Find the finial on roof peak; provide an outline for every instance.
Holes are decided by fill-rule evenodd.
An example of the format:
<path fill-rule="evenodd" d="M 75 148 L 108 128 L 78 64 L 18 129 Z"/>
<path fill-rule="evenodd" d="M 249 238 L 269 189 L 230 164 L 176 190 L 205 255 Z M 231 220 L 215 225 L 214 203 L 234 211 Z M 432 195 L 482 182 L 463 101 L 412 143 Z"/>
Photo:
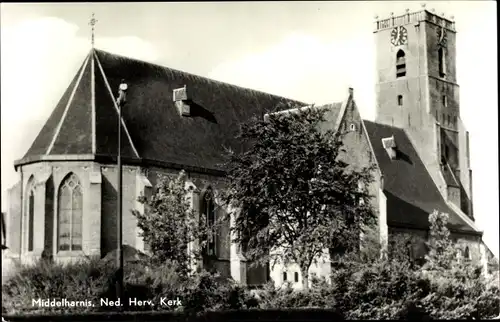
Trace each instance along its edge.
<path fill-rule="evenodd" d="M 89 24 L 91 27 L 91 43 L 93 49 L 94 47 L 95 26 L 98 21 L 98 20 L 95 19 L 95 15 L 93 12 L 90 20 L 89 23 Z"/>

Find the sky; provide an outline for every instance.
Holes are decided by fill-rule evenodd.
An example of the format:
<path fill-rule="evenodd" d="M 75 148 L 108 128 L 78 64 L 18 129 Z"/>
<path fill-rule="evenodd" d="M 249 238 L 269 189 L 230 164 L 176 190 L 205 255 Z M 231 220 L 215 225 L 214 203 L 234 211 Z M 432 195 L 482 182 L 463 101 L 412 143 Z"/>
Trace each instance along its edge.
<path fill-rule="evenodd" d="M 374 17 L 404 14 L 406 8 L 412 11 L 422 10 L 421 4 L 447 17 L 454 16 L 457 32 L 457 76 L 460 87 L 461 117 L 470 133 L 471 164 L 473 175 L 474 210 L 477 224 L 484 232 L 484 240 L 497 257 L 499 253 L 498 119 L 496 1 L 377 2 L 373 1 L 325 2 L 304 2 L 98 3 L 0 3 L 1 47 L 1 176 L 2 212 L 6 209 L 6 190 L 20 179 L 13 166 L 14 160 L 20 159 L 30 146 L 83 61 L 91 46 L 91 30 L 89 24 L 92 12 L 96 15 L 95 46 L 100 49 L 242 86 L 280 95 L 312 104 L 329 103 L 346 99 L 348 87 L 353 87 L 356 102 L 364 119 L 373 120 L 375 116 L 375 76 Z"/>

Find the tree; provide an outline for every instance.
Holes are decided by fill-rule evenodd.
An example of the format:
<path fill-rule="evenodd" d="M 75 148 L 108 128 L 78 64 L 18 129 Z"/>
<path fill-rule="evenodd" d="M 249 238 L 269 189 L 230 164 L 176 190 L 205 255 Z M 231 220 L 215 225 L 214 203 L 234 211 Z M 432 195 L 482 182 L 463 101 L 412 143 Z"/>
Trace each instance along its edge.
<path fill-rule="evenodd" d="M 475 315 L 481 318 L 490 318 L 498 314 L 500 303 L 500 293 L 498 285 L 488 285 L 487 281 L 482 273 L 482 268 L 480 264 L 473 261 L 465 260 L 459 256 L 460 245 L 455 245 L 450 238 L 450 233 L 447 227 L 448 214 L 435 211 L 429 216 L 430 228 L 430 235 L 428 244 L 429 250 L 422 274 L 431 280 L 431 286 L 432 292 L 420 301 L 431 314 L 433 318 L 442 319 L 461 319 Z"/>
<path fill-rule="evenodd" d="M 442 271 L 451 269 L 454 264 L 456 264 L 457 256 L 457 250 L 453 244 L 452 240 L 450 238 L 450 233 L 447 226 L 449 215 L 445 213 L 440 213 L 435 211 L 429 215 L 430 231 L 428 244 L 429 251 L 426 257 L 426 263 L 423 267 L 429 271 Z"/>
<path fill-rule="evenodd" d="M 358 171 L 349 169 L 347 164 L 341 160 L 342 144 L 341 135 L 330 130 L 323 130 L 325 109 L 311 108 L 290 113 L 271 114 L 267 120 L 255 118 L 242 126 L 239 138 L 245 148 L 242 152 L 229 151 L 226 166 L 229 185 L 224 200 L 240 211 L 233 228 L 236 233 L 235 242 L 243 243 L 246 247 L 246 257 L 255 264 L 280 261 L 285 264 L 293 262 L 299 265 L 302 276 L 304 289 L 308 289 L 308 271 L 311 265 L 327 250 L 345 251 L 359 245 L 359 237 L 364 225 L 369 225 L 375 217 L 370 206 L 370 196 L 368 192 L 368 184 L 372 181 L 371 168 L 364 168 Z"/>
<path fill-rule="evenodd" d="M 191 206 L 191 202 L 186 186 L 186 174 L 182 170 L 175 179 L 165 176 L 161 177 L 157 186 L 153 194 L 149 199 L 143 196 L 139 197 L 140 202 L 145 205 L 145 210 L 144 214 L 134 210 L 134 214 L 138 220 L 138 226 L 142 231 L 141 235 L 146 243 L 150 248 L 152 262 L 156 264 L 162 264 L 169 260 L 176 262 L 184 273 L 189 272 L 189 263 L 190 259 L 197 259 L 201 256 L 201 252 L 206 241 L 206 237 L 209 229 L 202 214 L 199 219 L 197 213 Z M 188 254 L 188 245 L 198 240 L 200 245 L 199 249 L 190 249 Z"/>

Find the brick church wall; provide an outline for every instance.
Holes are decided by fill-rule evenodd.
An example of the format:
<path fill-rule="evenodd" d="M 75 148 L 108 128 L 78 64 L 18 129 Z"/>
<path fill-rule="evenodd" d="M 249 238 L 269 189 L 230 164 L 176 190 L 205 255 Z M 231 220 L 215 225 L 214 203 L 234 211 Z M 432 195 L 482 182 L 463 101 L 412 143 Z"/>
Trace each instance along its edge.
<path fill-rule="evenodd" d="M 103 256 L 117 248 L 117 219 L 118 175 L 117 166 L 113 165 L 101 165 L 102 177 L 102 199 L 95 202 L 102 202 L 101 237 L 101 249 Z M 136 231 L 137 221 L 132 212 L 135 208 L 135 200 L 137 199 L 135 187 L 136 173 L 139 169 L 138 167 L 124 166 L 122 168 L 122 239 L 123 243 L 135 248 L 136 246 Z"/>
<path fill-rule="evenodd" d="M 5 219 L 6 221 L 6 242 L 8 249 L 9 254 L 13 256 L 18 256 L 21 252 L 21 203 L 22 181 L 16 183 L 12 188 L 8 190 L 8 211 Z"/>
<path fill-rule="evenodd" d="M 33 177 L 36 183 L 35 194 L 34 227 L 44 227 L 44 229 L 34 229 L 34 252 L 27 252 L 28 224 L 23 222 L 21 234 L 22 240 L 22 257 L 24 262 L 32 262 L 41 256 L 44 249 L 48 250 L 54 256 L 55 260 L 65 262 L 76 260 L 84 255 L 91 256 L 100 255 L 100 212 L 100 208 L 95 207 L 96 200 L 95 195 L 96 185 L 100 187 L 100 183 L 95 184 L 91 182 L 91 173 L 100 170 L 95 163 L 82 161 L 62 161 L 58 162 L 42 162 L 21 166 L 22 180 L 23 201 L 26 202 L 26 188 L 29 180 Z M 57 209 L 59 188 L 63 181 L 70 173 L 74 173 L 78 178 L 82 187 L 83 195 L 82 251 L 70 251 L 58 252 L 56 234 L 52 232 L 57 232 Z M 12 198 L 12 202 L 21 202 L 20 196 Z"/>

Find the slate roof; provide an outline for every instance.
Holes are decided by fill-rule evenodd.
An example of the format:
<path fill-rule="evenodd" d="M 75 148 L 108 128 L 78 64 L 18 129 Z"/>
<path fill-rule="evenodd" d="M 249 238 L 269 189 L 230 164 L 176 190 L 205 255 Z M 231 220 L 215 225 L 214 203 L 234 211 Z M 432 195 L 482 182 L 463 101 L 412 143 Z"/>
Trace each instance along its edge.
<path fill-rule="evenodd" d="M 449 214 L 449 230 L 481 234 L 468 224 L 453 210 L 446 203 L 403 129 L 397 128 L 368 121 L 364 121 L 365 127 L 380 169 L 384 177 L 383 190 L 387 198 L 387 222 L 389 226 L 410 227 L 425 229 L 429 228 L 428 215 L 435 210 Z M 382 138 L 386 138 L 394 136 L 397 146 L 397 156 L 394 160 L 390 159 L 382 144 Z"/>
<path fill-rule="evenodd" d="M 117 157 L 117 132 L 118 116 L 114 101 L 117 96 L 118 87 L 123 78 L 128 85 L 127 102 L 122 109 L 122 155 L 125 161 L 147 161 L 179 165 L 202 169 L 221 170 L 222 157 L 225 147 L 238 151 L 241 147 L 235 138 L 241 124 L 253 116 L 262 117 L 265 113 L 274 112 L 285 106 L 304 106 L 308 104 L 277 96 L 216 81 L 184 72 L 120 56 L 99 50 L 92 50 L 87 57 L 46 123 L 23 158 L 16 162 L 16 166 L 52 156 L 81 155 L 100 157 Z M 185 86 L 192 97 L 191 108 L 191 116 L 185 117 L 180 115 L 173 101 L 173 90 Z"/>
<path fill-rule="evenodd" d="M 334 102 L 336 103 L 327 104 L 320 107 L 326 109 L 324 116 L 327 121 L 321 124 L 321 128 L 324 130 L 332 130 L 336 131 L 338 129 L 333 127 L 340 125 L 337 122 L 342 109 L 343 102 Z"/>

